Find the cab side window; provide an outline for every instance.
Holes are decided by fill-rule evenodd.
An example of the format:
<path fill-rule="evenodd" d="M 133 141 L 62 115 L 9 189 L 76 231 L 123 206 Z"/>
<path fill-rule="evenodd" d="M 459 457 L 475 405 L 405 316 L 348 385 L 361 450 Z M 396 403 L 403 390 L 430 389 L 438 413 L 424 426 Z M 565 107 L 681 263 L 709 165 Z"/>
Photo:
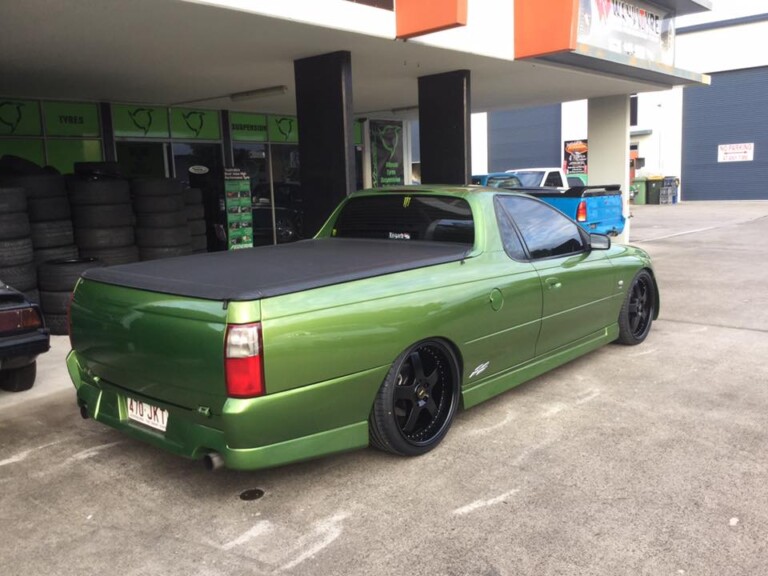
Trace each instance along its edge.
<path fill-rule="evenodd" d="M 505 251 L 510 258 L 519 261 L 526 261 L 528 258 L 518 233 L 508 213 L 503 206 L 500 197 L 496 197 L 495 202 L 495 206 L 496 216 L 500 234 Z"/>
<path fill-rule="evenodd" d="M 533 198 L 521 196 L 506 196 L 496 199 L 503 209 L 515 223 L 522 236 L 531 258 L 538 259 L 563 256 L 582 252 L 587 249 L 579 226 L 553 208 L 542 202 Z"/>

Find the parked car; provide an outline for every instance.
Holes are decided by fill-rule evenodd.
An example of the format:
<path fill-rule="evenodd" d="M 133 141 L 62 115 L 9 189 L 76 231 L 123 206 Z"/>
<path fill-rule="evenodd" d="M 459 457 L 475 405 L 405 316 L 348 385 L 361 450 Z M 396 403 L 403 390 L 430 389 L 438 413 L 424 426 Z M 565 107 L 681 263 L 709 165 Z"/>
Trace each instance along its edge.
<path fill-rule="evenodd" d="M 609 185 L 607 186 L 574 186 L 564 191 L 553 188 L 514 188 L 532 195 L 553 206 L 577 222 L 587 231 L 612 236 L 616 236 L 623 231 L 626 219 L 623 214 L 623 202 L 621 190 L 619 185 Z"/>
<path fill-rule="evenodd" d="M 530 195 L 491 188 L 418 186 L 361 191 L 345 199 L 313 240 L 87 270 L 76 287 L 70 311 L 72 352 L 66 358 L 82 414 L 169 452 L 204 461 L 209 468 L 264 468 L 371 445 L 399 455 L 420 455 L 436 447 L 448 432 L 459 404 L 466 409 L 612 341 L 633 345 L 644 341 L 659 310 L 659 295 L 649 255 L 637 247 L 614 245 L 607 236 L 590 234 L 560 212 Z"/>
<path fill-rule="evenodd" d="M 33 386 L 36 376 L 36 360 L 38 355 L 49 350 L 49 332 L 45 325 L 39 306 L 29 301 L 23 294 L 0 281 L 0 388 L 12 392 L 27 390 Z"/>

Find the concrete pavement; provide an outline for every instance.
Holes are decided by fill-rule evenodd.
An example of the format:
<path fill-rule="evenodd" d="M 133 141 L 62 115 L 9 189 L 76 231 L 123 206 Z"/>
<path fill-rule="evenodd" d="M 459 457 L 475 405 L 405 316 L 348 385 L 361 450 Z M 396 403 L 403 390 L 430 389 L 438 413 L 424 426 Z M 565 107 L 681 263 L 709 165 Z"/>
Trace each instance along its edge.
<path fill-rule="evenodd" d="M 95 422 L 80 420 L 63 363 L 68 339 L 55 338 L 53 351 L 41 358 L 39 380 L 32 392 L 0 396 L 0 507 L 4 536 L 0 541 L 0 572 L 5 575 L 125 574 L 130 575 L 390 574 L 577 575 L 759 575 L 768 573 L 768 515 L 766 447 L 768 443 L 768 246 L 768 202 L 716 202 L 633 207 L 632 239 L 653 255 L 661 287 L 662 313 L 646 343 L 638 347 L 608 346 L 458 416 L 451 432 L 438 449 L 419 459 L 401 459 L 366 450 L 267 471 L 206 473 L 200 464 L 183 460 L 128 439 Z M 257 487 L 264 497 L 246 502 L 239 495 Z"/>

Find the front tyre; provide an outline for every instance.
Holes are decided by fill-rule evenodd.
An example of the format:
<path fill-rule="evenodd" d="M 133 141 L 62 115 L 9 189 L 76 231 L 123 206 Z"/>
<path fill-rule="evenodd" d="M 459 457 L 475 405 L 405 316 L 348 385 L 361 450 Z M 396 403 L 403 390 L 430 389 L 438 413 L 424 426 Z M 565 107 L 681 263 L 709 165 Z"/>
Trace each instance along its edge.
<path fill-rule="evenodd" d="M 370 442 L 376 448 L 404 456 L 417 456 L 430 451 L 444 438 L 450 427 L 458 405 L 459 395 L 459 369 L 455 356 L 447 345 L 438 340 L 427 340 L 411 346 L 395 360 L 377 395 L 369 420 Z"/>
<path fill-rule="evenodd" d="M 637 345 L 644 341 L 650 331 L 656 309 L 655 294 L 655 285 L 652 275 L 646 270 L 641 270 L 634 278 L 630 286 L 619 315 L 619 335 L 617 342 L 626 345 Z"/>

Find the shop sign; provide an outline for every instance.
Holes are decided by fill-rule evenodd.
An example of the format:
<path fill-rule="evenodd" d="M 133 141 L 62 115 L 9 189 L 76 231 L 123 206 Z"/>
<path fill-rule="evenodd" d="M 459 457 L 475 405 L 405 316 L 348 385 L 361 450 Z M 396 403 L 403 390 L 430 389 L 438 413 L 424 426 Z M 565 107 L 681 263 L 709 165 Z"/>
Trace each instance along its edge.
<path fill-rule="evenodd" d="M 404 178 L 403 125 L 401 121 L 370 120 L 369 126 L 371 142 L 372 183 L 374 187 L 393 186 L 404 185 Z"/>
<path fill-rule="evenodd" d="M 298 131 L 298 122 L 296 117 L 290 117 L 268 116 L 268 133 L 270 142 L 279 143 L 297 143 L 299 138 Z"/>
<path fill-rule="evenodd" d="M 98 105 L 89 103 L 51 102 L 44 102 L 43 107 L 45 119 L 46 136 L 75 137 L 100 137 L 100 126 Z"/>
<path fill-rule="evenodd" d="M 141 105 L 125 105 L 113 104 L 112 109 L 113 129 L 116 137 L 139 138 L 168 138 L 170 134 L 167 108 Z"/>
<path fill-rule="evenodd" d="M 38 136 L 42 135 L 42 128 L 40 116 L 39 102 L 30 100 L 0 99 L 0 135 L 5 136 Z"/>
<path fill-rule="evenodd" d="M 266 142 L 268 134 L 266 115 L 233 112 L 229 115 L 232 141 L 254 142 Z"/>
<path fill-rule="evenodd" d="M 225 168 L 224 175 L 225 202 L 227 234 L 227 245 L 230 250 L 249 248 L 253 246 L 253 221 L 251 201 L 250 179 L 247 173 L 235 168 Z"/>
<path fill-rule="evenodd" d="M 567 175 L 576 174 L 588 174 L 588 142 L 585 138 L 584 140 L 573 140 L 564 142 L 564 158 L 565 170 Z"/>
<path fill-rule="evenodd" d="M 583 44 L 636 58 L 641 60 L 669 66 L 674 66 L 674 13 L 640 0 L 579 0 L 579 20 L 577 41 Z"/>
<path fill-rule="evenodd" d="M 749 162 L 754 161 L 754 153 L 755 143 L 738 143 L 736 144 L 723 144 L 718 146 L 718 163 L 733 162 Z"/>
<path fill-rule="evenodd" d="M 220 117 L 219 112 L 214 110 L 207 110 L 180 108 L 175 108 L 171 110 L 171 135 L 173 139 L 194 140 L 221 140 Z"/>

